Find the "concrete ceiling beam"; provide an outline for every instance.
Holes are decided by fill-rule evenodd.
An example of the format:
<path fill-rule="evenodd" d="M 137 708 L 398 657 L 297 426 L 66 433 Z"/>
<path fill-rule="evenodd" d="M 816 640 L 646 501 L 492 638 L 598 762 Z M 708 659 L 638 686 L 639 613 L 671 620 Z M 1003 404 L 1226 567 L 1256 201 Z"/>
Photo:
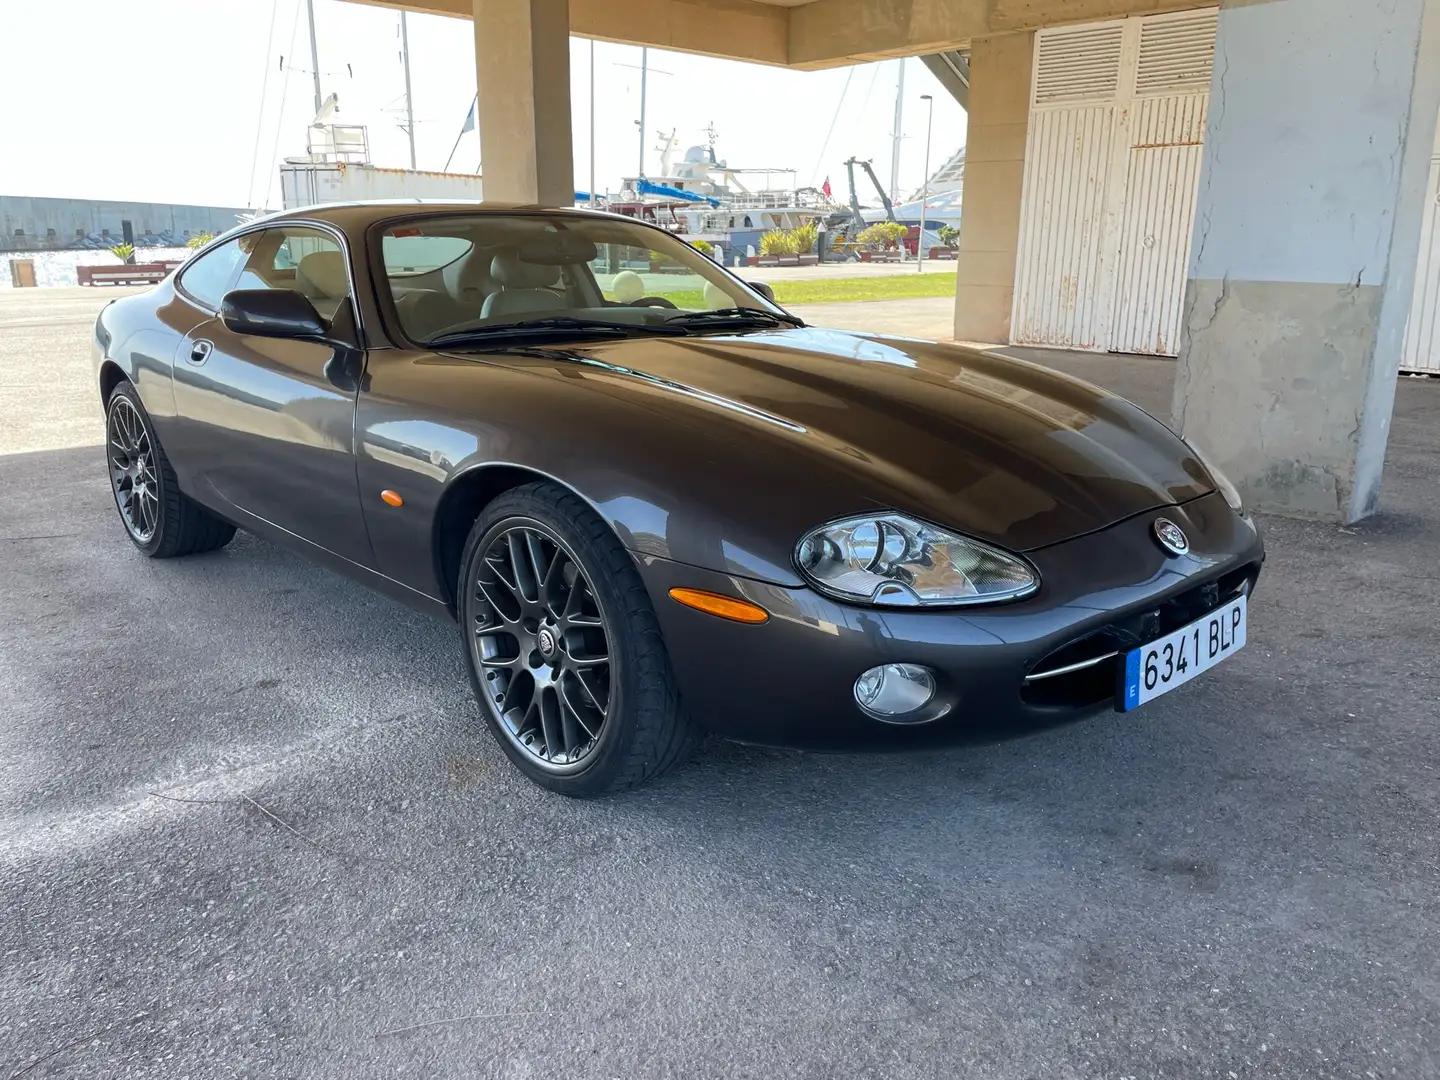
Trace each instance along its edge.
<path fill-rule="evenodd" d="M 570 0 L 570 30 L 575 36 L 780 66 L 788 63 L 789 9 L 748 0 L 623 0 Z M 355 0 L 364 4 L 471 19 L 472 0 Z"/>
<path fill-rule="evenodd" d="M 1056 25 L 1215 6 L 1218 0 L 814 0 L 794 6 L 739 0 L 570 0 L 570 33 L 582 37 L 800 69 L 815 70 L 867 61 L 969 49 L 972 38 L 1012 32 L 1026 32 Z M 363 3 L 470 19 L 472 0 L 354 0 Z"/>

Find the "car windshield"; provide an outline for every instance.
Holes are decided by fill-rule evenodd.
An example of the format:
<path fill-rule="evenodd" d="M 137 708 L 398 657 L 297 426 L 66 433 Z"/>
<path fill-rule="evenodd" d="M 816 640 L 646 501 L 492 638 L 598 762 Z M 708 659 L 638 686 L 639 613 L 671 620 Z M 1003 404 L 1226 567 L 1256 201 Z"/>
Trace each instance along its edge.
<path fill-rule="evenodd" d="M 752 322 L 768 326 L 797 321 L 725 272 L 702 252 L 660 230 L 616 218 L 578 214 L 502 213 L 494 211 L 415 218 L 388 225 L 378 236 L 386 283 L 405 336 L 416 342 L 448 344 L 511 335 L 582 334 L 590 327 L 612 334 L 711 332 Z"/>

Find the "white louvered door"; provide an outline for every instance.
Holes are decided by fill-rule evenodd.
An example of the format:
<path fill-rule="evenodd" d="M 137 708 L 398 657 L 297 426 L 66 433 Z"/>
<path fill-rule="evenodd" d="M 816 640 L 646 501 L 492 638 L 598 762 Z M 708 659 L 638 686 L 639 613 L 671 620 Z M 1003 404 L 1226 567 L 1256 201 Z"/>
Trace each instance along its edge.
<path fill-rule="evenodd" d="M 1436 151 L 1431 163 L 1414 290 L 1400 366 L 1401 370 L 1430 374 L 1440 374 L 1440 131 L 1437 131 Z"/>
<path fill-rule="evenodd" d="M 1122 68 L 1125 22 L 1120 21 L 1042 32 L 1037 36 L 1032 105 L 1028 135 L 1011 339 L 1016 343 L 1090 349 L 1104 349 L 1100 315 L 1104 290 L 1107 194 L 1110 190 L 1116 105 Z"/>
<path fill-rule="evenodd" d="M 1216 27 L 1216 10 L 1207 10 L 1045 30 L 1037 36 L 1012 328 L 1013 342 L 1074 348 L 1172 354 L 1178 349 L 1180 320 L 1197 188 Z"/>
<path fill-rule="evenodd" d="M 1194 221 L 1218 16 L 1214 9 L 1141 20 L 1134 102 L 1130 106 L 1124 150 L 1127 157 L 1126 188 L 1108 349 L 1119 352 L 1175 355 L 1179 349 L 1184 293 Z"/>

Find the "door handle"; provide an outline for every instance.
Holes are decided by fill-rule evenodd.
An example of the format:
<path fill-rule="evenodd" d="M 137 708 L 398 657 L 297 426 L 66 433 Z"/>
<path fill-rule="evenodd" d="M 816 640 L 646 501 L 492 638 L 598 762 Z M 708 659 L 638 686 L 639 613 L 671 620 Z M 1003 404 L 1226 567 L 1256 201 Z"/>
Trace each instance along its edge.
<path fill-rule="evenodd" d="M 189 358 L 192 363 L 201 364 L 207 360 L 213 348 L 213 342 L 201 339 L 194 342 L 190 351 Z"/>

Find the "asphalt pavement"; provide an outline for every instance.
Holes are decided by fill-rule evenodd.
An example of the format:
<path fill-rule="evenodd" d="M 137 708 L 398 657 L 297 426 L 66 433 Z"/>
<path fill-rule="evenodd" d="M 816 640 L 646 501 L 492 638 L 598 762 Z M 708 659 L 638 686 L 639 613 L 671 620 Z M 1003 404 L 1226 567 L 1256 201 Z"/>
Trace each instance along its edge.
<path fill-rule="evenodd" d="M 862 301 L 791 305 L 787 308 L 810 324 L 838 329 L 937 340 L 950 340 L 953 336 L 954 312 L 954 296 L 942 296 L 880 301 Z"/>
<path fill-rule="evenodd" d="M 453 630 L 244 534 L 222 553 L 170 562 L 145 561 L 125 541 L 94 444 L 99 405 L 84 398 L 88 319 L 59 319 L 32 333 L 29 299 L 0 312 L 0 570 L 0 1077 L 961 1078 L 1410 1078 L 1440 1076 L 1440 773 L 1437 769 L 1440 509 L 1440 381 L 1401 382 L 1381 515 L 1352 529 L 1265 517 L 1271 559 L 1253 602 L 1248 648 L 1231 662 L 1143 709 L 1015 739 L 905 755 L 827 756 L 714 743 L 670 777 L 634 793 L 583 803 L 544 794 L 521 779 L 483 729 Z M 1164 361 L 1031 353 L 1162 408 L 1173 366 Z"/>

